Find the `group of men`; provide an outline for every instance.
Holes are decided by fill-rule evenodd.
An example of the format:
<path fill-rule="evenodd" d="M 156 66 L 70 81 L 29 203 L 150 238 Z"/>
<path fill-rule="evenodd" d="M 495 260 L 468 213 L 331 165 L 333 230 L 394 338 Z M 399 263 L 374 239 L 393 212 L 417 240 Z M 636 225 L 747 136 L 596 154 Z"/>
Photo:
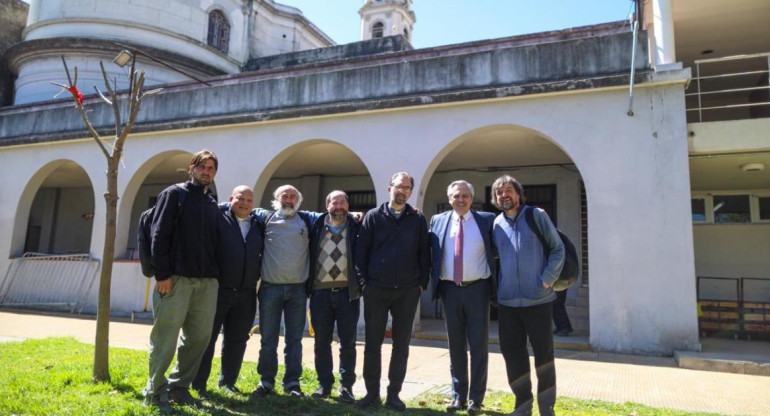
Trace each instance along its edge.
<path fill-rule="evenodd" d="M 228 204 L 218 205 L 209 188 L 219 166 L 215 154 L 206 150 L 194 154 L 189 168 L 190 180 L 182 186 L 171 186 L 159 194 L 152 224 L 152 258 L 156 281 L 153 302 L 154 323 L 150 338 L 149 379 L 144 392 L 146 402 L 170 411 L 169 403 L 198 404 L 190 393 L 190 386 L 204 398 L 219 330 L 224 334 L 218 386 L 227 394 L 241 394 L 236 383 L 258 303 L 261 341 L 257 370 L 261 380 L 251 396 L 256 399 L 274 394 L 278 364 L 277 350 L 282 316 L 285 332 L 283 391 L 287 396 L 304 396 L 300 386 L 302 344 L 308 296 L 311 324 L 315 331 L 315 367 L 320 385 L 312 397 L 329 398 L 335 381 L 331 345 L 336 324 L 339 346 L 339 400 L 364 408 L 380 406 L 381 353 L 389 316 L 392 320 L 392 347 L 385 407 L 401 412 L 407 408 L 399 396 L 406 372 L 412 328 L 421 292 L 430 288 L 443 307 L 451 360 L 452 400 L 446 411 L 466 410 L 470 414 L 479 414 L 486 392 L 490 303 L 498 304 L 500 342 L 510 385 L 516 397 L 514 416 L 531 414 L 533 406 L 527 339 L 533 347 L 538 384 L 537 399 L 540 415 L 552 415 L 556 397 L 553 340 L 551 329 L 553 289 L 564 262 L 564 246 L 545 211 L 526 206 L 522 185 L 507 174 L 497 179 L 492 186 L 494 204 L 504 212 L 499 215 L 471 210 L 475 192 L 470 182 L 453 181 L 446 190 L 452 210 L 432 217 L 429 228 L 423 213 L 407 203 L 414 189 L 414 180 L 406 171 L 393 174 L 388 187 L 389 201 L 361 216 L 350 214 L 347 194 L 333 190 L 326 198 L 326 213 L 299 211 L 303 195 L 291 185 L 280 186 L 273 192 L 272 211 L 254 207 L 252 190 L 245 185 L 234 188 Z M 367 394 L 357 402 L 352 390 L 356 379 L 356 339 L 361 297 L 364 305 L 365 337 L 363 376 Z M 531 209 L 546 244 L 542 243 L 521 214 Z M 177 348 L 177 365 L 167 378 L 166 374 Z M 182 206 L 179 193 L 186 192 Z"/>

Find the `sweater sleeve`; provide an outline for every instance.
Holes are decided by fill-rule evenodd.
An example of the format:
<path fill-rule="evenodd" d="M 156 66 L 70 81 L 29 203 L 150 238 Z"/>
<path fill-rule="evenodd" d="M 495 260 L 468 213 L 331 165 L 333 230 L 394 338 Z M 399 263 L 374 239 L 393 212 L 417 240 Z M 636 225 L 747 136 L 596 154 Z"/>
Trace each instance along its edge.
<path fill-rule="evenodd" d="M 369 256 L 371 248 L 373 236 L 372 234 L 373 218 L 371 210 L 365 217 L 359 229 L 356 245 L 355 265 L 359 288 L 363 289 L 368 280 L 368 266 Z"/>
<path fill-rule="evenodd" d="M 151 259 L 155 273 L 155 277 L 157 281 L 161 281 L 166 280 L 172 276 L 173 272 L 173 257 L 172 248 L 175 231 L 175 224 L 177 223 L 179 190 L 175 192 L 168 189 L 159 194 L 155 207 L 155 212 L 151 226 L 152 243 L 151 246 Z"/>
<path fill-rule="evenodd" d="M 542 281 L 548 283 L 550 287 L 556 282 L 562 270 L 565 259 L 565 249 L 560 237 L 555 227 L 546 213 L 540 209 L 534 210 L 535 220 L 542 231 L 549 248 L 547 258 L 547 263 L 540 277 Z"/>

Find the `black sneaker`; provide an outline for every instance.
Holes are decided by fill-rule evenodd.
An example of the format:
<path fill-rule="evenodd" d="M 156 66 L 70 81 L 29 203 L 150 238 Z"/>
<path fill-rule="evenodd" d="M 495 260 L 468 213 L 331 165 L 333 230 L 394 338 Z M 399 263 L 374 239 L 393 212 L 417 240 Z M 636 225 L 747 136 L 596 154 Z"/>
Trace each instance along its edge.
<path fill-rule="evenodd" d="M 404 402 L 395 394 L 389 394 L 386 399 L 385 405 L 387 409 L 394 411 L 402 412 L 406 410 L 406 406 Z"/>
<path fill-rule="evenodd" d="M 208 394 L 206 390 L 204 389 L 197 389 L 193 387 L 193 390 L 196 392 L 198 399 L 203 400 L 207 400 L 208 398 Z"/>
<path fill-rule="evenodd" d="M 339 389 L 338 400 L 347 403 L 355 403 L 355 397 L 352 392 L 352 388 L 343 386 Z"/>
<path fill-rule="evenodd" d="M 379 395 L 375 393 L 367 393 L 365 397 L 361 399 L 356 402 L 356 406 L 361 409 L 366 408 L 372 406 L 379 406 L 382 404 L 381 399 Z"/>
<path fill-rule="evenodd" d="M 284 389 L 284 394 L 291 397 L 300 397 L 304 396 L 304 394 L 301 389 L 299 385 L 294 385 Z"/>
<path fill-rule="evenodd" d="M 322 399 L 326 399 L 330 397 L 331 393 L 331 388 L 325 388 L 321 386 L 315 391 L 311 394 L 311 397 L 316 398 Z"/>
<path fill-rule="evenodd" d="M 267 396 L 274 393 L 274 391 L 260 384 L 257 387 L 250 395 L 252 399 L 259 399 Z"/>
<path fill-rule="evenodd" d="M 198 407 L 202 405 L 200 400 L 193 398 L 191 394 L 189 389 L 185 388 L 174 388 L 169 390 L 168 395 L 168 399 L 169 403 L 179 405 Z"/>

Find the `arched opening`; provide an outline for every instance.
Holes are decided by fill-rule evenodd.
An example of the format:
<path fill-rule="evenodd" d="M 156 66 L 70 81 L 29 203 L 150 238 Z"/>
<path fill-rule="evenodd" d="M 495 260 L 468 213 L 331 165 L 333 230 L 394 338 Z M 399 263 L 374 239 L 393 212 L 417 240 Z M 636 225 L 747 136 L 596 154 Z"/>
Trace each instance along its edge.
<path fill-rule="evenodd" d="M 208 33 L 207 44 L 227 54 L 229 47 L 229 43 L 230 25 L 224 13 L 219 10 L 214 10 L 209 13 Z"/>
<path fill-rule="evenodd" d="M 368 170 L 359 157 L 347 147 L 335 142 L 324 140 L 312 140 L 297 144 L 283 151 L 266 166 L 255 188 L 255 196 L 261 207 L 269 209 L 273 192 L 279 185 L 290 184 L 296 187 L 303 195 L 302 210 L 325 212 L 325 199 L 329 192 L 338 189 L 348 193 L 350 200 L 350 210 L 365 212 L 376 205 L 376 198 L 372 180 Z"/>
<path fill-rule="evenodd" d="M 127 238 L 122 240 L 126 245 L 122 247 L 116 247 L 116 253 L 125 253 L 126 258 L 133 259 L 138 259 L 136 232 L 140 215 L 145 210 L 154 205 L 158 195 L 163 189 L 176 183 L 182 183 L 189 179 L 188 170 L 192 154 L 188 152 L 179 150 L 172 150 L 157 155 L 149 159 L 138 169 L 126 188 L 120 210 L 130 210 L 130 216 L 121 215 L 119 221 L 119 229 L 128 229 Z M 216 193 L 216 185 L 215 182 L 212 186 L 212 192 Z"/>
<path fill-rule="evenodd" d="M 580 289 L 588 283 L 588 254 L 586 202 L 582 176 L 572 160 L 553 140 L 538 132 L 522 126 L 510 125 L 490 125 L 470 131 L 449 142 L 430 164 L 421 204 L 427 217 L 451 209 L 446 194 L 446 187 L 455 180 L 463 179 L 471 183 L 475 189 L 473 209 L 499 213 L 492 203 L 491 186 L 495 179 L 504 174 L 511 174 L 523 185 L 528 204 L 543 208 L 557 226 L 568 235 L 578 250 L 578 257 L 583 259 L 584 281 L 570 288 L 567 299 L 567 311 L 573 327 L 577 333 L 588 333 L 588 303 L 587 290 Z M 440 304 L 432 301 L 430 290 L 422 295 L 421 316 L 428 318 L 441 317 Z M 493 320 L 497 312 L 491 310 Z"/>
<path fill-rule="evenodd" d="M 23 253 L 32 252 L 55 254 L 88 253 L 90 249 L 94 215 L 94 190 L 90 179 L 84 169 L 75 162 L 67 160 L 53 161 L 35 174 L 24 194 L 35 194 L 28 206 L 24 207 L 24 200 L 20 201 L 19 212 L 29 212 L 22 251 Z M 42 181 L 37 187 L 33 184 L 38 180 Z"/>
<path fill-rule="evenodd" d="M 372 36 L 373 39 L 378 38 L 382 38 L 384 35 L 384 24 L 381 22 L 378 22 L 374 23 L 371 30 Z"/>

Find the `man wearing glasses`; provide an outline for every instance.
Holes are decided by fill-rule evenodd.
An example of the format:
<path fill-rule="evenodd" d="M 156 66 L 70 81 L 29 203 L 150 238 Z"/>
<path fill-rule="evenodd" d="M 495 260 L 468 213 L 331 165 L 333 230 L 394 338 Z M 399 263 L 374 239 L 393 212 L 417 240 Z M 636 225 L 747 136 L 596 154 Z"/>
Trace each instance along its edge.
<path fill-rule="evenodd" d="M 357 403 L 360 408 L 380 406 L 381 350 L 389 312 L 392 316 L 392 354 L 388 373 L 389 383 L 387 390 L 386 407 L 391 410 L 404 411 L 406 407 L 399 397 L 406 371 L 412 327 L 420 294 L 428 286 L 430 262 L 427 224 L 423 215 L 406 202 L 411 195 L 414 184 L 413 178 L 407 172 L 399 172 L 392 176 L 388 190 L 390 201 L 367 212 L 360 229 L 355 261 L 359 283 L 364 297 L 365 343 L 363 376 L 367 392 L 366 396 Z"/>

